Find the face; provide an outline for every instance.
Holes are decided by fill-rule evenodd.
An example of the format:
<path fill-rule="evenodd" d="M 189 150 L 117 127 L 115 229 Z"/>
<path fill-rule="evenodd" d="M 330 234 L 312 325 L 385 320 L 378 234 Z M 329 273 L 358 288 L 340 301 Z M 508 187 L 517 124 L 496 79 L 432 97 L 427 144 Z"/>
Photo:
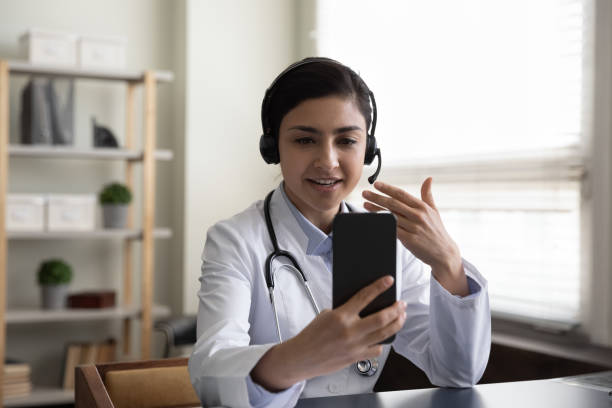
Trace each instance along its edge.
<path fill-rule="evenodd" d="M 304 101 L 287 113 L 281 122 L 279 132 L 279 142 L 280 164 L 287 195 L 304 216 L 325 232 L 329 232 L 333 218 L 338 211 L 340 203 L 354 188 L 360 179 L 363 167 L 367 135 L 366 122 L 353 99 L 336 96 L 329 96 Z"/>

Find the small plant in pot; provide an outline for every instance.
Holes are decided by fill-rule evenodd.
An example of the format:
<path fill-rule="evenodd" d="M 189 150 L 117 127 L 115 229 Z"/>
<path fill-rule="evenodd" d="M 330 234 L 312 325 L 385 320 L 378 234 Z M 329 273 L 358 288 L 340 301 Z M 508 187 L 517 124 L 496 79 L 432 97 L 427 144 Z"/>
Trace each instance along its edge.
<path fill-rule="evenodd" d="M 112 183 L 105 186 L 99 194 L 99 201 L 102 206 L 103 212 L 103 222 L 104 228 L 125 228 L 127 223 L 128 207 L 132 199 L 132 195 L 128 187 L 119 183 Z"/>
<path fill-rule="evenodd" d="M 42 290 L 42 305 L 44 309 L 60 309 L 65 308 L 68 285 L 72 279 L 72 270 L 71 266 L 61 259 L 50 259 L 41 263 L 37 274 L 38 282 Z"/>

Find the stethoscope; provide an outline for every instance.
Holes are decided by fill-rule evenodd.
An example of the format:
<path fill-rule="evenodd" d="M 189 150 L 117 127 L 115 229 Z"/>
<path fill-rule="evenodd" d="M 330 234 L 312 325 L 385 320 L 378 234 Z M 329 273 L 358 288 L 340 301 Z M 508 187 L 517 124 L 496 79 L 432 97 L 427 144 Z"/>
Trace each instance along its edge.
<path fill-rule="evenodd" d="M 299 265 L 296 259 L 288 252 L 279 248 L 278 243 L 272 223 L 270 212 L 270 203 L 274 190 L 266 196 L 264 204 L 264 212 L 267 228 L 273 247 L 273 252 L 268 255 L 265 266 L 265 275 L 274 315 L 279 342 L 282 343 L 283 341 L 280 329 L 278 314 L 276 309 L 274 293 L 275 288 L 274 273 L 272 270 L 272 262 L 278 257 L 283 257 L 288 258 L 292 265 L 283 264 L 281 268 L 285 268 L 294 272 L 301 281 L 306 290 L 309 299 L 317 315 L 321 312 L 312 293 L 305 275 Z M 365 376 L 373 376 L 377 371 L 379 367 L 379 362 L 377 358 L 370 360 L 362 360 L 355 363 L 355 368 L 358 373 Z"/>

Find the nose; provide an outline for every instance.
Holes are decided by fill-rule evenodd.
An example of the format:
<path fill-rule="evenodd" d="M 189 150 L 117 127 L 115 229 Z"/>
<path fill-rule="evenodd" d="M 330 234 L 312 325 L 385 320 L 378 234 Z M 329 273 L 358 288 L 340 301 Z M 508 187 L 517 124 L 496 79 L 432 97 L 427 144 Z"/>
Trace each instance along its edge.
<path fill-rule="evenodd" d="M 317 156 L 315 163 L 315 167 L 325 170 L 330 170 L 335 168 L 339 166 L 338 153 L 336 148 L 332 141 L 326 143 L 322 143 Z"/>

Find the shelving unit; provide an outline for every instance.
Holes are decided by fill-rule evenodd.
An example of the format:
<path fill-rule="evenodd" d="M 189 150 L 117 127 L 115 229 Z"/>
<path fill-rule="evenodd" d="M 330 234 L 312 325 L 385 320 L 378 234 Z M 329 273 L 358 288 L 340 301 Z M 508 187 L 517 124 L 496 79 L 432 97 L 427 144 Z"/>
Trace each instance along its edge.
<path fill-rule="evenodd" d="M 173 73 L 164 71 L 105 71 L 34 65 L 18 61 L 0 60 L 0 385 L 3 378 L 6 342 L 6 324 L 12 325 L 54 322 L 73 322 L 99 320 L 123 320 L 123 356 L 132 356 L 130 332 L 133 319 L 140 319 L 140 349 L 137 357 L 144 359 L 150 358 L 153 317 L 164 317 L 169 315 L 169 308 L 153 304 L 154 238 L 170 238 L 173 234 L 168 228 L 154 228 L 155 210 L 155 198 L 156 160 L 171 160 L 174 154 L 168 150 L 156 150 L 156 110 L 157 106 L 156 87 L 158 82 L 169 82 L 173 80 Z M 130 206 L 127 229 L 110 229 L 78 232 L 19 232 L 6 230 L 5 218 L 8 189 L 9 159 L 21 157 L 35 159 L 116 160 L 126 162 L 125 183 L 133 191 L 134 183 L 135 164 L 142 164 L 143 204 L 141 229 L 134 228 L 134 208 Z M 53 146 L 9 145 L 9 78 L 11 74 L 21 74 L 52 77 L 121 81 L 126 83 L 126 123 L 125 146 L 121 148 L 75 148 L 67 146 Z M 95 310 L 75 309 L 48 311 L 28 309 L 6 310 L 8 240 L 84 240 L 123 240 L 123 298 L 116 308 Z M 4 398 L 0 386 L 0 406 L 25 406 L 68 403 L 74 401 L 74 392 L 61 389 L 35 389 L 28 397 Z M 141 84 L 144 88 L 144 131 L 142 147 L 135 147 L 135 90 Z M 138 240 L 142 241 L 140 292 L 140 306 L 133 303 L 133 270 L 132 263 L 133 243 Z"/>

